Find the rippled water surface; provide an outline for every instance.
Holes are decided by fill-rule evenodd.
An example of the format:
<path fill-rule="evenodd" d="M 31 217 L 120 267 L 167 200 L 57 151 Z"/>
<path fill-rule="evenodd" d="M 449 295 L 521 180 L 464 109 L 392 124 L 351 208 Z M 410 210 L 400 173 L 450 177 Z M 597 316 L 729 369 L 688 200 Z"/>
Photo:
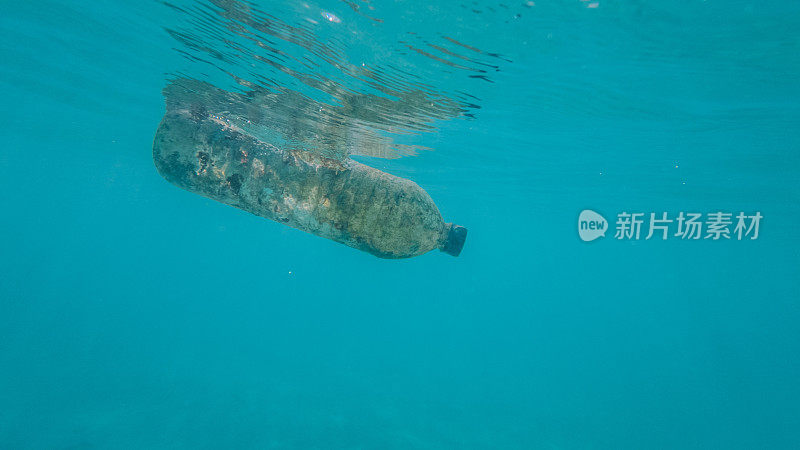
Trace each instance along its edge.
<path fill-rule="evenodd" d="M 297 1 L 172 0 L 168 1 L 3 1 L 0 17 L 1 171 L 0 346 L 0 448 L 550 449 L 793 448 L 800 446 L 800 280 L 800 182 L 800 6 L 791 2 L 699 1 Z M 352 159 L 420 184 L 433 198 L 445 219 L 470 228 L 464 251 L 457 259 L 436 251 L 410 260 L 383 260 L 178 189 L 160 178 L 152 162 L 153 136 L 165 109 L 165 98 L 284 150 L 311 152 L 335 161 Z M 619 212 L 759 212 L 764 216 L 758 240 L 616 240 L 612 235 L 586 244 L 576 234 L 577 215 L 588 208 L 613 221 Z"/>

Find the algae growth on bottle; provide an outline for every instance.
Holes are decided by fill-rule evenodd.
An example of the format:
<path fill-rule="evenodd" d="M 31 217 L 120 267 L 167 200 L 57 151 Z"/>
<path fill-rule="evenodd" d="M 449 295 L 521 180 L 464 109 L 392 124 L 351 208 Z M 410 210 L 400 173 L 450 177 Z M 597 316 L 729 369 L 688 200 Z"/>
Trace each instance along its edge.
<path fill-rule="evenodd" d="M 166 112 L 157 130 L 153 147 L 153 158 L 158 172 L 171 183 L 186 190 L 313 234 L 336 241 L 383 258 L 403 258 L 417 256 L 437 248 L 453 256 L 459 256 L 466 237 L 466 228 L 445 222 L 431 197 L 415 183 L 346 158 L 339 160 L 305 150 L 280 148 L 223 119 L 207 103 L 210 96 L 219 96 L 221 91 L 205 83 L 173 83 L 165 88 Z M 228 103 L 233 107 L 239 103 Z"/>

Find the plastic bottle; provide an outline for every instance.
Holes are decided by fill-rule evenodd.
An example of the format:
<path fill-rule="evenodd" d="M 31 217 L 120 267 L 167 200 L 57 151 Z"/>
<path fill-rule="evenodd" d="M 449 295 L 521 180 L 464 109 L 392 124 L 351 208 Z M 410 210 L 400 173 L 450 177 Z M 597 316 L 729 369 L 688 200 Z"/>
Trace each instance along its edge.
<path fill-rule="evenodd" d="M 157 170 L 168 181 L 184 189 L 307 232 L 336 241 L 383 258 L 403 258 L 417 256 L 437 248 L 453 256 L 458 256 L 463 247 L 467 232 L 466 228 L 445 222 L 431 197 L 414 182 L 381 171 L 349 159 L 338 161 L 300 150 L 283 150 L 257 139 L 198 105 L 191 107 L 167 99 L 167 111 L 159 126 L 154 139 L 153 156 Z"/>

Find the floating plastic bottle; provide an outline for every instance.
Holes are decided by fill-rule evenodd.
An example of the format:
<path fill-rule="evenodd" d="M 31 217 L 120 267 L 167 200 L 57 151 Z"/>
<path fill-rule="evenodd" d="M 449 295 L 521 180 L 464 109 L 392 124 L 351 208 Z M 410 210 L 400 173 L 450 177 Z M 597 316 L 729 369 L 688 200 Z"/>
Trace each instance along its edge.
<path fill-rule="evenodd" d="M 223 119 L 198 103 L 188 103 L 172 98 L 168 87 L 165 91 L 167 109 L 154 138 L 153 157 L 158 172 L 171 183 L 186 190 L 313 234 L 336 241 L 383 258 L 403 258 L 417 256 L 437 248 L 453 256 L 458 256 L 463 247 L 467 232 L 466 228 L 445 222 L 431 197 L 414 182 L 381 171 L 349 159 L 340 161 L 307 151 L 282 149 L 256 138 L 241 128 Z"/>

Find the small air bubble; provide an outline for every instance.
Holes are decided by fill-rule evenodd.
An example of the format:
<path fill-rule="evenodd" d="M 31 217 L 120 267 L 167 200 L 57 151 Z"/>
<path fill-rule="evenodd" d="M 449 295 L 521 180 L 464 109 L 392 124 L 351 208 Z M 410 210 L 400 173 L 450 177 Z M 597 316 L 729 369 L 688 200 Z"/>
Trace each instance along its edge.
<path fill-rule="evenodd" d="M 331 13 L 326 12 L 322 12 L 322 16 L 328 20 L 329 21 L 335 23 L 340 23 L 341 21 L 337 16 Z"/>

